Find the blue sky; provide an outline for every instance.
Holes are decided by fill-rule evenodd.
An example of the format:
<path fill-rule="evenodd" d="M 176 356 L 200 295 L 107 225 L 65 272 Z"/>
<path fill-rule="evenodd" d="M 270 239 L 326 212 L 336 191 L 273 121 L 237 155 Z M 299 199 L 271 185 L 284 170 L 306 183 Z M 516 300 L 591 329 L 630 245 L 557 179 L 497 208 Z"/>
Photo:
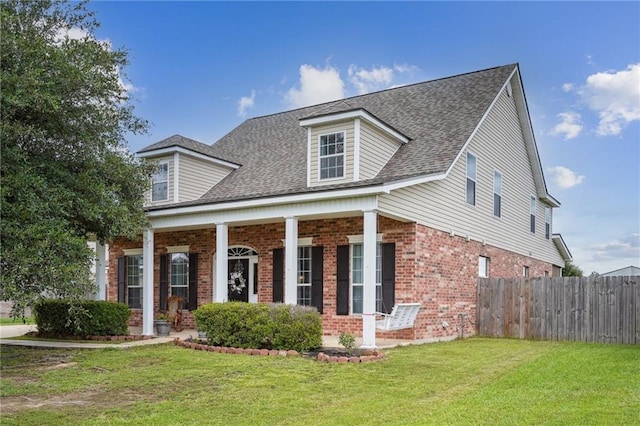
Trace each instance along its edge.
<path fill-rule="evenodd" d="M 563 204 L 554 213 L 554 231 L 562 234 L 574 257 L 574 262 L 586 273 L 608 271 L 640 263 L 640 2 L 373 2 L 325 3 L 261 2 L 90 2 L 102 25 L 95 35 L 129 51 L 130 65 L 125 71 L 138 115 L 152 122 L 149 134 L 129 138 L 132 152 L 176 133 L 211 144 L 241 123 L 244 119 L 347 96 L 519 62 L 530 113 L 549 192 Z"/>

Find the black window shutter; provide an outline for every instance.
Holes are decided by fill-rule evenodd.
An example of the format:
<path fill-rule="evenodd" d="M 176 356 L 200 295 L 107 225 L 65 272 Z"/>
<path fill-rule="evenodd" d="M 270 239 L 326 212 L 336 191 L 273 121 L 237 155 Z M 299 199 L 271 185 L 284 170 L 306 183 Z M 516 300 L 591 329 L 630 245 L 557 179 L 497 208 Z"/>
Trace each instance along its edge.
<path fill-rule="evenodd" d="M 273 295 L 273 303 L 282 303 L 284 300 L 284 248 L 277 248 L 273 250 Z"/>
<path fill-rule="evenodd" d="M 160 255 L 160 272 L 159 295 L 159 309 L 163 311 L 167 309 L 167 303 L 169 287 L 169 261 L 170 255 Z"/>
<path fill-rule="evenodd" d="M 323 246 L 318 246 L 316 247 L 312 247 L 312 258 L 311 297 L 311 304 L 317 308 L 318 312 L 323 313 Z"/>
<path fill-rule="evenodd" d="M 382 287 L 383 309 L 386 313 L 390 313 L 395 303 L 395 243 L 382 243 Z"/>
<path fill-rule="evenodd" d="M 126 303 L 126 256 L 122 256 L 117 258 L 117 274 L 118 290 L 117 299 L 119 303 Z"/>
<path fill-rule="evenodd" d="M 337 282 L 336 305 L 336 315 L 349 315 L 349 246 L 347 245 L 337 247 Z"/>
<path fill-rule="evenodd" d="M 188 294 L 187 309 L 191 311 L 197 309 L 198 305 L 198 253 L 189 253 L 189 285 Z"/>

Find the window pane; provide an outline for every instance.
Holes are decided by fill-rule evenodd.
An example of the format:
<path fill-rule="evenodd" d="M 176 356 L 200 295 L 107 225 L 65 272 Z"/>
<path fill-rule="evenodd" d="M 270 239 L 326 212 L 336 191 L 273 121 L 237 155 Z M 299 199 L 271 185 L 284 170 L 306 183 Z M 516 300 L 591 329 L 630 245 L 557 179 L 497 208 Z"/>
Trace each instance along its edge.
<path fill-rule="evenodd" d="M 352 314 L 362 313 L 363 305 L 363 244 L 352 244 L 351 270 L 352 298 Z M 382 295 L 382 288 L 381 284 L 382 280 L 382 245 L 378 242 L 376 245 L 376 287 L 375 291 L 376 299 L 376 304 L 375 309 L 380 312 L 384 309 Z"/>
<path fill-rule="evenodd" d="M 298 264 L 297 304 L 300 305 L 307 306 L 311 305 L 311 247 L 298 247 Z"/>
<path fill-rule="evenodd" d="M 164 200 L 168 198 L 168 186 L 167 182 L 163 182 L 165 183 L 154 183 L 152 189 L 152 201 Z"/>
<path fill-rule="evenodd" d="M 501 217 L 501 196 L 497 194 L 494 194 L 494 215 L 497 217 Z"/>
<path fill-rule="evenodd" d="M 138 287 L 128 287 L 128 303 L 129 307 L 134 309 L 138 309 L 142 308 L 142 288 Z"/>
<path fill-rule="evenodd" d="M 127 256 L 126 260 L 127 270 L 127 302 L 130 308 L 138 309 L 142 307 L 142 280 L 143 270 L 142 255 L 135 255 L 133 256 Z"/>
<path fill-rule="evenodd" d="M 470 178 L 475 181 L 476 179 L 476 170 L 477 166 L 476 162 L 476 158 L 473 154 L 467 153 L 467 177 Z"/>
<path fill-rule="evenodd" d="M 353 306 L 352 310 L 354 314 L 361 314 L 363 311 L 363 286 L 354 284 L 352 288 L 352 306 Z"/>
<path fill-rule="evenodd" d="M 354 244 L 352 247 L 352 284 L 363 284 L 363 273 L 362 244 Z"/>
<path fill-rule="evenodd" d="M 530 200 L 530 213 L 531 215 L 535 215 L 536 211 L 536 201 L 535 197 L 532 196 Z"/>
<path fill-rule="evenodd" d="M 498 172 L 494 172 L 494 193 L 501 195 L 502 185 L 502 175 Z"/>
<path fill-rule="evenodd" d="M 311 304 L 311 286 L 298 286 L 297 289 L 297 305 L 306 306 L 310 306 Z"/>
<path fill-rule="evenodd" d="M 475 182 L 470 179 L 467 179 L 467 203 L 473 205 L 475 205 Z"/>
<path fill-rule="evenodd" d="M 320 179 L 343 177 L 344 175 L 344 133 L 340 132 L 320 136 Z"/>
<path fill-rule="evenodd" d="M 171 296 L 179 296 L 183 297 L 183 306 L 188 303 L 189 268 L 189 256 L 185 253 L 173 253 L 171 256 L 171 269 L 170 273 L 171 287 Z"/>
<path fill-rule="evenodd" d="M 168 165 L 167 163 L 163 163 L 158 165 L 152 177 L 152 181 L 155 182 L 167 181 L 168 179 Z"/>

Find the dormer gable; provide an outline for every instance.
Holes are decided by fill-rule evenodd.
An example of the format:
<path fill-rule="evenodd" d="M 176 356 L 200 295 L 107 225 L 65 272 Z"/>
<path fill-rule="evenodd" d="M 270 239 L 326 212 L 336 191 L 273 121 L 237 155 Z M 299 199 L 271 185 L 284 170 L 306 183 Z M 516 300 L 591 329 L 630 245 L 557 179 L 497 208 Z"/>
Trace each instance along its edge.
<path fill-rule="evenodd" d="M 216 157 L 209 154 L 209 146 L 188 138 L 178 135 L 173 136 L 143 149 L 136 154 L 140 157 L 157 164 L 158 168 L 152 177 L 151 187 L 145 195 L 145 205 L 152 206 L 184 202 L 198 199 L 234 170 L 240 167 L 240 165 Z"/>
<path fill-rule="evenodd" d="M 308 187 L 353 182 L 374 178 L 391 158 L 401 145 L 409 142 L 411 139 L 364 109 L 360 108 L 322 114 L 301 119 L 299 125 L 307 129 L 307 183 Z"/>

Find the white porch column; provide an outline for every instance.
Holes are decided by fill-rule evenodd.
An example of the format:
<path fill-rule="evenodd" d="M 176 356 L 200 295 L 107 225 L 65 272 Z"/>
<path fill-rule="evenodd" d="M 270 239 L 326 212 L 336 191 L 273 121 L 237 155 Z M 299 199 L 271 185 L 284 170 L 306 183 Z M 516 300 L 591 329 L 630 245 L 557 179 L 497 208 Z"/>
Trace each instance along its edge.
<path fill-rule="evenodd" d="M 284 302 L 287 304 L 297 304 L 297 276 L 298 270 L 297 266 L 298 254 L 298 221 L 297 217 L 286 217 L 285 230 L 285 287 Z"/>
<path fill-rule="evenodd" d="M 216 243 L 215 288 L 215 302 L 224 302 L 228 300 L 228 227 L 227 223 L 216 223 Z"/>
<path fill-rule="evenodd" d="M 142 334 L 150 336 L 154 334 L 154 231 L 148 228 L 143 231 L 143 311 L 142 315 L 143 319 L 143 327 Z"/>
<path fill-rule="evenodd" d="M 376 265 L 377 223 L 377 212 L 373 210 L 364 212 L 363 247 L 363 313 L 362 317 L 363 321 L 363 348 L 376 348 L 375 306 L 376 294 Z"/>
<path fill-rule="evenodd" d="M 102 301 L 106 300 L 106 250 L 105 245 L 96 240 L 96 269 L 95 274 L 96 280 L 96 284 L 98 288 L 96 299 Z"/>

